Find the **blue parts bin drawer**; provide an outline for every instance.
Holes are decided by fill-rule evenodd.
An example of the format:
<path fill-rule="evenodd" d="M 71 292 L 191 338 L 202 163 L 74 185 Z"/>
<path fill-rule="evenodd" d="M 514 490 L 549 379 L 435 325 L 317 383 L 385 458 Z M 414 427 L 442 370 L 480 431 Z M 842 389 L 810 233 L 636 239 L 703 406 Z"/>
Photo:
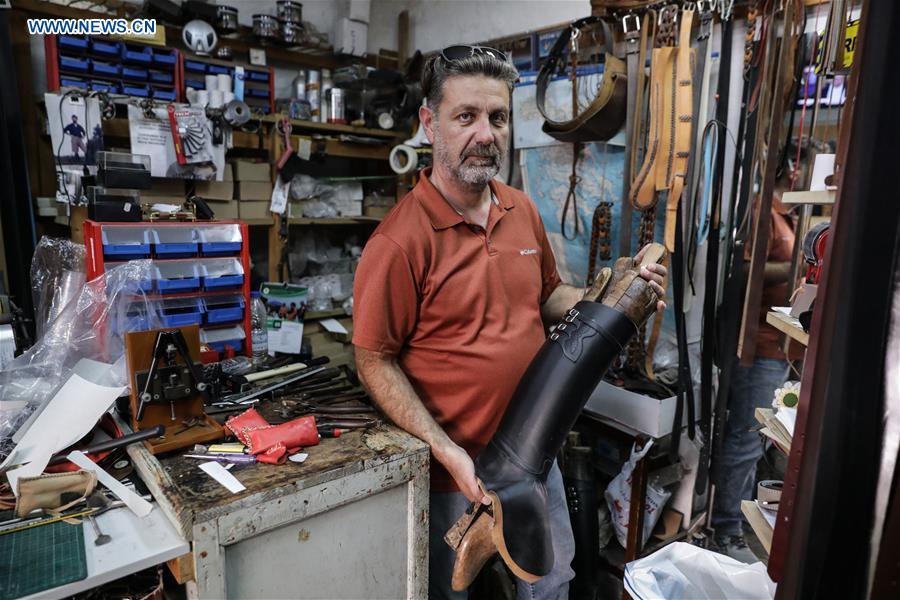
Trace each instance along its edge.
<path fill-rule="evenodd" d="M 93 73 L 100 75 L 112 77 L 118 77 L 121 72 L 121 65 L 98 61 L 93 61 Z"/>
<path fill-rule="evenodd" d="M 200 278 L 196 261 L 190 260 L 180 261 L 154 261 L 156 272 L 156 288 L 161 294 L 170 293 L 179 293 L 199 291 L 200 287 Z"/>
<path fill-rule="evenodd" d="M 194 228 L 190 227 L 153 227 L 151 231 L 151 239 L 154 245 L 154 255 L 158 258 L 171 258 L 188 257 L 196 255 L 198 250 L 197 234 Z"/>
<path fill-rule="evenodd" d="M 84 89 L 88 89 L 90 85 L 86 81 L 76 78 L 66 78 L 64 77 L 60 79 L 60 83 L 61 87 L 72 87 Z"/>
<path fill-rule="evenodd" d="M 201 253 L 206 256 L 219 256 L 223 255 L 236 254 L 241 251 L 242 243 L 239 241 L 235 242 L 207 242 L 201 243 Z"/>
<path fill-rule="evenodd" d="M 176 92 L 173 90 L 164 90 L 153 88 L 151 90 L 153 98 L 161 100 L 170 101 L 176 101 Z"/>
<path fill-rule="evenodd" d="M 241 253 L 242 243 L 242 235 L 240 226 L 236 224 L 223 224 L 217 225 L 197 226 L 200 242 L 200 251 L 203 256 L 220 256 L 235 255 Z"/>
<path fill-rule="evenodd" d="M 122 88 L 122 93 L 128 95 L 142 97 L 149 97 L 149 89 L 147 85 L 139 86 L 131 84 L 123 83 Z"/>
<path fill-rule="evenodd" d="M 211 64 L 207 66 L 207 72 L 211 74 L 231 74 L 231 68 L 218 65 Z"/>
<path fill-rule="evenodd" d="M 119 43 L 96 40 L 92 40 L 90 50 L 93 55 L 119 59 L 121 54 L 121 46 Z"/>
<path fill-rule="evenodd" d="M 174 76 L 171 72 L 157 71 L 151 70 L 149 73 L 149 78 L 151 82 L 155 83 L 170 84 L 174 84 Z"/>
<path fill-rule="evenodd" d="M 125 62 L 145 64 L 146 65 L 151 63 L 152 59 L 152 50 L 148 47 L 134 47 L 126 45 L 122 45 L 121 58 Z"/>
<path fill-rule="evenodd" d="M 71 50 L 73 51 L 82 52 L 87 50 L 89 46 L 88 38 L 83 36 L 77 36 L 61 35 L 57 37 L 57 45 L 59 49 Z"/>
<path fill-rule="evenodd" d="M 263 82 L 267 83 L 269 80 L 269 72 L 247 71 L 247 77 L 250 81 Z"/>
<path fill-rule="evenodd" d="M 182 299 L 162 300 L 157 305 L 157 309 L 161 322 L 167 327 L 176 327 L 190 325 L 200 325 L 202 322 L 202 304 L 200 299 L 192 298 L 190 299 Z"/>
<path fill-rule="evenodd" d="M 197 73 L 206 73 L 207 67 L 205 63 L 194 61 L 188 60 L 184 60 L 184 70 Z"/>
<path fill-rule="evenodd" d="M 149 228 L 141 226 L 127 226 L 103 225 L 101 232 L 101 236 L 104 256 L 109 260 L 124 260 L 146 258 L 150 257 L 150 248 Z"/>
<path fill-rule="evenodd" d="M 90 69 L 91 59 L 74 57 L 61 55 L 59 59 L 61 69 L 87 73 Z"/>
<path fill-rule="evenodd" d="M 241 262 L 235 258 L 222 258 L 220 259 L 205 259 L 202 263 L 202 270 L 203 288 L 208 291 L 212 291 L 235 288 L 242 286 L 244 282 L 244 271 Z"/>
<path fill-rule="evenodd" d="M 218 352 L 225 352 L 227 346 L 233 347 L 236 352 L 243 352 L 246 335 L 242 326 L 236 325 L 229 327 L 209 328 L 201 327 L 199 333 L 201 343 L 205 344 Z"/>
<path fill-rule="evenodd" d="M 105 92 L 110 93 L 119 93 L 119 85 L 115 83 L 109 83 L 98 81 L 91 81 L 91 89 L 95 91 Z"/>
<path fill-rule="evenodd" d="M 152 54 L 152 59 L 155 64 L 169 66 L 174 66 L 177 61 L 176 53 L 173 51 L 168 51 L 154 50 Z"/>
<path fill-rule="evenodd" d="M 208 324 L 215 325 L 239 322 L 243 321 L 244 317 L 244 300 L 242 296 L 236 294 L 234 295 L 216 296 L 208 297 L 203 299 L 205 314 L 204 320 Z"/>
<path fill-rule="evenodd" d="M 270 94 L 269 89 L 262 89 L 248 88 L 244 90 L 252 97 L 259 98 L 263 98 L 268 99 Z"/>
<path fill-rule="evenodd" d="M 122 77 L 125 79 L 137 80 L 142 81 L 146 81 L 148 76 L 148 70 L 143 68 L 126 65 L 122 67 Z"/>

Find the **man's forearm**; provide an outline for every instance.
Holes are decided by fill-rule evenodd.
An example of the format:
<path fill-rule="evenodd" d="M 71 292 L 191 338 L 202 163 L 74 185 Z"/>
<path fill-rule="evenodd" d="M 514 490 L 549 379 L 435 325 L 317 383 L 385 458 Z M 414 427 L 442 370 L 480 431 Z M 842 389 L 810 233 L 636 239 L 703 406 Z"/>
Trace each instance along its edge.
<path fill-rule="evenodd" d="M 427 410 L 406 376 L 400 368 L 393 356 L 357 348 L 355 353 L 359 376 L 375 402 L 396 425 L 426 442 L 438 456 L 452 442 L 444 431 Z"/>
<path fill-rule="evenodd" d="M 541 315 L 545 324 L 550 325 L 560 320 L 565 314 L 572 307 L 583 298 L 585 292 L 584 288 L 577 287 L 566 284 L 560 284 L 551 294 L 541 307 Z"/>

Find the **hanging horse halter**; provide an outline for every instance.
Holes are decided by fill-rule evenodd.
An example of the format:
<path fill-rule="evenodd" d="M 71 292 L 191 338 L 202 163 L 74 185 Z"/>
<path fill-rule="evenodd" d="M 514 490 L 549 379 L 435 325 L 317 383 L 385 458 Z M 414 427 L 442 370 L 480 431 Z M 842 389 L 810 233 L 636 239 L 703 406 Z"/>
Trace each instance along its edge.
<path fill-rule="evenodd" d="M 573 23 L 561 32 L 542 67 L 537 78 L 536 104 L 545 121 L 541 130 L 560 141 L 573 143 L 573 158 L 568 191 L 561 220 L 561 231 L 565 239 L 574 240 L 579 232 L 576 189 L 580 179 L 577 173 L 577 164 L 584 142 L 609 140 L 621 127 L 626 117 L 627 93 L 626 64 L 612 54 L 612 35 L 606 22 L 598 17 L 587 17 Z M 547 88 L 554 74 L 565 74 L 571 82 L 572 90 L 571 119 L 561 119 L 556 115 L 551 115 L 546 107 Z M 603 76 L 595 90 L 579 89 L 579 79 L 589 81 L 589 77 L 579 78 L 579 63 L 585 58 L 598 57 L 603 53 Z M 570 206 L 573 212 L 574 224 L 572 236 L 567 234 L 566 219 Z M 568 47 L 568 58 L 564 53 Z"/>

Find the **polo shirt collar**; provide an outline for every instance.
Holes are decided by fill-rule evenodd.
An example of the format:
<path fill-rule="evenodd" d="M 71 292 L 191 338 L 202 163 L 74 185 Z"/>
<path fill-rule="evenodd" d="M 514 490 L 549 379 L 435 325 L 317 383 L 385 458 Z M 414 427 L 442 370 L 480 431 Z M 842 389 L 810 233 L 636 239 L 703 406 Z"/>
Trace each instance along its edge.
<path fill-rule="evenodd" d="M 431 167 L 427 167 L 420 172 L 419 181 L 414 190 L 415 195 L 423 208 L 428 215 L 432 225 L 437 230 L 449 228 L 464 222 L 463 218 L 443 197 L 430 181 Z M 508 210 L 515 206 L 515 200 L 505 187 L 498 185 L 495 180 L 491 180 L 489 184 L 492 193 L 502 208 Z"/>

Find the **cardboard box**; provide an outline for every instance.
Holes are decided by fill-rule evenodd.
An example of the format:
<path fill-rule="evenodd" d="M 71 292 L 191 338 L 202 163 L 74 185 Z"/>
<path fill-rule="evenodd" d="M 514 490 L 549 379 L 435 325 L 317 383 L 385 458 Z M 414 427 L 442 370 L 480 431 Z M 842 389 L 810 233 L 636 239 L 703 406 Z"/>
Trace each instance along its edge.
<path fill-rule="evenodd" d="M 357 200 L 344 199 L 333 202 L 340 216 L 349 217 L 355 217 L 362 216 L 362 200 Z"/>
<path fill-rule="evenodd" d="M 270 204 L 269 201 L 253 201 L 249 202 L 238 202 L 239 208 L 239 219 L 271 219 L 272 216 L 268 209 Z"/>
<path fill-rule="evenodd" d="M 185 179 L 156 178 L 151 178 L 151 188 L 142 192 L 147 195 L 160 196 L 174 196 L 178 195 L 183 196 L 185 192 Z"/>
<path fill-rule="evenodd" d="M 599 384 L 590 397 L 584 409 L 588 413 L 599 418 L 609 420 L 655 438 L 660 438 L 671 433 L 677 401 L 677 396 L 660 399 L 629 391 L 604 381 Z M 699 415 L 699 393 L 695 398 L 695 414 Z M 683 412 L 683 424 L 687 422 L 687 406 Z"/>
<path fill-rule="evenodd" d="M 239 217 L 239 202 L 235 200 L 222 200 L 210 198 L 211 199 L 206 199 L 209 206 L 214 213 L 217 220 L 237 220 Z"/>
<path fill-rule="evenodd" d="M 195 181 L 195 193 L 202 198 L 207 199 L 232 200 L 234 197 L 234 181 Z"/>
<path fill-rule="evenodd" d="M 237 194 L 237 198 L 241 200 L 270 201 L 272 193 L 273 187 L 271 182 L 255 181 L 237 181 L 235 185 L 235 190 Z"/>
<path fill-rule="evenodd" d="M 246 181 L 267 182 L 271 183 L 271 175 L 269 163 L 259 163 L 247 161 L 236 161 L 234 164 L 234 180 L 239 181 Z"/>
<path fill-rule="evenodd" d="M 234 172 L 234 167 L 232 163 L 225 163 L 223 171 L 223 176 L 222 181 L 234 181 L 233 170 Z"/>
<path fill-rule="evenodd" d="M 145 192 L 140 194 L 140 200 L 141 204 L 148 206 L 155 204 L 166 204 L 183 205 L 186 199 L 184 195 L 163 195 L 153 194 L 149 192 Z"/>
<path fill-rule="evenodd" d="M 334 44 L 335 52 L 343 54 L 348 54 L 356 56 L 363 56 L 367 50 L 367 33 L 368 27 L 367 23 L 352 20 L 348 18 L 342 18 L 335 22 L 334 39 Z"/>

